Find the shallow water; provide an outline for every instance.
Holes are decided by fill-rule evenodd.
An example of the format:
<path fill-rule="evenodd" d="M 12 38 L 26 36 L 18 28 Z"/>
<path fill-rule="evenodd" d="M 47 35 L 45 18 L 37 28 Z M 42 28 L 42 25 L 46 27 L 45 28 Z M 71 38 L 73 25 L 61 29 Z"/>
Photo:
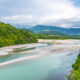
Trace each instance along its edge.
<path fill-rule="evenodd" d="M 24 54 L 20 54 L 20 52 L 28 51 L 33 50 L 39 48 L 41 48 L 46 47 L 51 45 L 52 44 L 48 44 L 46 45 L 35 47 L 27 48 L 23 47 L 25 48 L 20 48 L 14 49 L 13 53 L 12 51 L 10 55 L 6 56 L 0 58 L 0 63 L 11 60 L 19 58 L 26 56 L 31 56 L 39 53 L 34 53 Z"/>
<path fill-rule="evenodd" d="M 16 63 L 2 67 L 0 69 L 0 80 L 67 80 L 67 76 L 69 73 L 69 71 L 73 68 L 71 67 L 72 65 L 75 61 L 79 52 L 80 51 L 71 51 L 73 52 L 69 52 L 63 53 L 53 54 L 46 56 L 41 57 L 26 61 L 21 61 L 23 62 Z M 38 52 L 37 53 L 38 55 Z"/>

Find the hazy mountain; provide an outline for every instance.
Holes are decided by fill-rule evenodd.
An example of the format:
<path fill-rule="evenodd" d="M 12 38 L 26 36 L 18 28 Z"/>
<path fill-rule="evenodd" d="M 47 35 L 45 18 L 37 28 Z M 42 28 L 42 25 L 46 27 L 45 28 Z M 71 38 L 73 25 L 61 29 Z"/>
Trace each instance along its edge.
<path fill-rule="evenodd" d="M 14 26 L 19 29 L 28 29 L 33 27 L 25 24 L 11 24 Z"/>
<path fill-rule="evenodd" d="M 68 28 L 70 29 L 64 28 L 53 26 L 48 26 L 42 25 L 38 25 L 32 28 L 29 29 L 37 33 L 44 32 L 49 30 L 50 33 L 50 29 L 52 31 L 57 31 L 67 35 L 75 35 L 73 34 L 77 35 L 80 34 L 80 28 Z"/>

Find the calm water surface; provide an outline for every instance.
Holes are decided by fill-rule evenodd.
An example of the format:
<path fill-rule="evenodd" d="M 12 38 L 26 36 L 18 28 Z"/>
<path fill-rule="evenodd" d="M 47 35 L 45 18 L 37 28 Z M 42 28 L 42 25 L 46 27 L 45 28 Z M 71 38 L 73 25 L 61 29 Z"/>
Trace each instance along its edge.
<path fill-rule="evenodd" d="M 0 80 L 67 80 L 67 76 L 69 73 L 69 71 L 73 68 L 71 67 L 72 65 L 75 61 L 79 52 L 80 51 L 71 51 L 73 52 L 68 52 L 64 53 L 54 54 L 47 56 L 45 56 L 38 58 L 26 61 L 21 61 L 23 62 L 16 63 L 6 66 L 0 68 Z"/>

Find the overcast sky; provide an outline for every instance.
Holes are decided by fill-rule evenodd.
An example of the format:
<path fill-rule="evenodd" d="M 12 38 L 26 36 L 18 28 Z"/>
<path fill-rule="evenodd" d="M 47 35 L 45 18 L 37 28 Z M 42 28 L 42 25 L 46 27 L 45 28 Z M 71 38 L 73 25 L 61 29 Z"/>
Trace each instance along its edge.
<path fill-rule="evenodd" d="M 67 27 L 65 28 L 72 27 L 80 27 L 80 0 L 0 0 L 0 21 L 1 21 L 14 24 L 24 24 L 33 26 L 34 25 L 50 25 L 54 26 Z"/>

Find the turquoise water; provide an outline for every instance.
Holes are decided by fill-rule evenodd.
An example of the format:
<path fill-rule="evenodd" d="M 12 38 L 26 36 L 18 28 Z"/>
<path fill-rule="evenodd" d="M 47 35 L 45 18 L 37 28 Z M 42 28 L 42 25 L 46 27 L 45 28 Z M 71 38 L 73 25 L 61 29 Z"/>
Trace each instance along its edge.
<path fill-rule="evenodd" d="M 37 54 L 39 53 L 37 53 L 33 52 L 35 53 L 24 54 L 20 54 L 20 52 L 22 52 L 32 50 L 39 48 L 41 48 L 46 47 L 51 45 L 52 44 L 49 44 L 45 45 L 36 47 L 26 48 L 18 48 L 16 49 L 12 52 L 11 53 L 13 54 L 6 56 L 0 58 L 0 63 L 3 62 L 15 59 L 20 58 L 26 56 L 31 56 Z"/>
<path fill-rule="evenodd" d="M 64 53 L 54 54 L 46 56 L 45 56 L 38 58 L 26 61 L 21 61 L 23 62 L 16 63 L 2 67 L 0 69 L 0 80 L 67 80 L 67 77 L 66 77 L 69 73 L 69 71 L 73 68 L 71 67 L 72 65 L 75 61 L 77 57 L 77 53 L 78 55 L 79 51 L 71 51 L 73 52 L 68 52 Z"/>

